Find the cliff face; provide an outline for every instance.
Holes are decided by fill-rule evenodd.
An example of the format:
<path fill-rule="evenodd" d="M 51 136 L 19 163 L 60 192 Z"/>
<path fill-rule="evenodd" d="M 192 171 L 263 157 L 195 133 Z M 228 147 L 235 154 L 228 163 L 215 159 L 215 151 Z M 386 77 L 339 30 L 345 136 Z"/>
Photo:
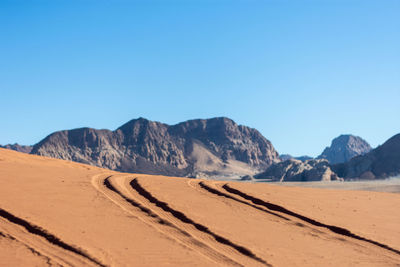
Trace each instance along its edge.
<path fill-rule="evenodd" d="M 322 159 L 326 159 L 332 164 L 342 163 L 348 161 L 354 157 L 368 153 L 372 148 L 366 141 L 359 137 L 351 135 L 341 135 L 333 140 L 330 147 L 325 148 L 323 152 L 318 158 Z"/>
<path fill-rule="evenodd" d="M 391 138 L 382 145 L 364 155 L 356 157 L 346 163 L 334 165 L 333 168 L 340 177 L 348 178 L 356 178 L 367 179 L 384 178 L 400 175 L 400 133 Z"/>
<path fill-rule="evenodd" d="M 256 130 L 245 126 L 238 125 L 233 121 L 227 118 L 216 118 L 205 120 L 192 120 L 180 123 L 173 126 L 140 118 L 128 122 L 114 131 L 85 128 L 57 132 L 50 135 L 33 147 L 32 154 L 36 154 L 75 161 L 120 171 L 180 176 L 234 175 L 253 174 L 259 170 L 267 167 L 273 163 L 279 161 L 278 155 L 271 143 Z"/>

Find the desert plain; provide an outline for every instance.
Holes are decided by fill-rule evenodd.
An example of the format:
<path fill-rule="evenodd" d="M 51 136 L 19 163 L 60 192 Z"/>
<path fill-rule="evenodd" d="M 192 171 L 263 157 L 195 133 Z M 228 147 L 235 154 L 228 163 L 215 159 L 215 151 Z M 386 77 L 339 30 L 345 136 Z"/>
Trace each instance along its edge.
<path fill-rule="evenodd" d="M 400 196 L 394 193 L 300 187 L 294 186 L 288 187 L 263 183 L 248 183 L 167 177 L 150 175 L 121 173 L 73 162 L 26 154 L 0 148 L 0 266 L 213 266 L 400 266 Z"/>

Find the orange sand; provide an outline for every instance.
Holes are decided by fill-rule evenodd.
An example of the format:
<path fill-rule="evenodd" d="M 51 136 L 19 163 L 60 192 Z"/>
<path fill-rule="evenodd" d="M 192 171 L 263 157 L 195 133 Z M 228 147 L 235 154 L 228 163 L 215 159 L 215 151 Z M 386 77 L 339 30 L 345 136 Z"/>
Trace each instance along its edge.
<path fill-rule="evenodd" d="M 290 187 L 283 187 L 274 185 L 231 182 L 218 182 L 135 174 L 122 174 L 82 164 L 36 156 L 0 149 L 0 266 L 214 266 L 218 265 L 263 266 L 400 266 L 400 199 L 399 194 Z"/>

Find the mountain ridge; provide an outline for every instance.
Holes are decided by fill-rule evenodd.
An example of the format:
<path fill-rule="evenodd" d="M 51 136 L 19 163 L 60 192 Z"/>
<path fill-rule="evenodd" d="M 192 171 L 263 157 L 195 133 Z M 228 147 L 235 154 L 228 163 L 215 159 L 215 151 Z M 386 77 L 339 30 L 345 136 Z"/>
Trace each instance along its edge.
<path fill-rule="evenodd" d="M 87 127 L 55 132 L 49 135 L 34 146 L 31 153 L 36 154 L 75 161 L 120 171 L 179 176 L 218 175 L 234 175 L 251 174 L 276 162 L 280 161 L 279 156 L 269 140 L 263 136 L 256 129 L 237 124 L 231 119 L 224 117 L 219 117 L 208 119 L 198 119 L 182 122 L 174 125 L 170 125 L 141 118 L 131 120 L 119 127 L 113 131 L 105 129 L 99 130 Z"/>
<path fill-rule="evenodd" d="M 33 147 L 34 146 L 25 145 L 21 145 L 17 143 L 12 144 L 0 145 L 0 148 L 3 148 L 12 150 L 24 153 L 30 153 Z"/>

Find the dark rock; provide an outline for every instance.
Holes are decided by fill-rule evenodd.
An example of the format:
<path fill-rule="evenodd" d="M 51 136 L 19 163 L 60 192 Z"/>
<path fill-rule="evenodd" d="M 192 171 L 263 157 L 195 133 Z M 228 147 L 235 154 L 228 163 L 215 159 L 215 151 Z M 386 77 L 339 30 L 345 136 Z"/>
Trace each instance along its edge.
<path fill-rule="evenodd" d="M 361 179 L 379 179 L 400 175 L 400 134 L 397 134 L 388 140 L 382 145 L 364 155 L 355 157 L 348 162 L 332 166 L 333 170 L 341 177 L 348 179 L 360 178 Z"/>
<path fill-rule="evenodd" d="M 316 158 L 326 159 L 332 164 L 342 163 L 348 161 L 354 157 L 368 153 L 372 148 L 366 141 L 359 137 L 351 135 L 341 135 L 333 140 L 330 147 L 325 148 L 325 149 L 321 155 Z"/>
<path fill-rule="evenodd" d="M 249 175 L 244 175 L 246 176 L 242 176 L 240 180 L 243 181 L 250 181 L 254 178 L 253 177 Z"/>
<path fill-rule="evenodd" d="M 322 181 L 341 180 L 331 169 L 327 160 L 323 159 L 318 159 L 308 160 L 304 162 L 294 159 L 290 159 L 285 161 L 271 165 L 265 172 L 258 174 L 253 177 L 256 179 L 266 179 L 274 181 L 286 182 L 291 181 Z"/>

